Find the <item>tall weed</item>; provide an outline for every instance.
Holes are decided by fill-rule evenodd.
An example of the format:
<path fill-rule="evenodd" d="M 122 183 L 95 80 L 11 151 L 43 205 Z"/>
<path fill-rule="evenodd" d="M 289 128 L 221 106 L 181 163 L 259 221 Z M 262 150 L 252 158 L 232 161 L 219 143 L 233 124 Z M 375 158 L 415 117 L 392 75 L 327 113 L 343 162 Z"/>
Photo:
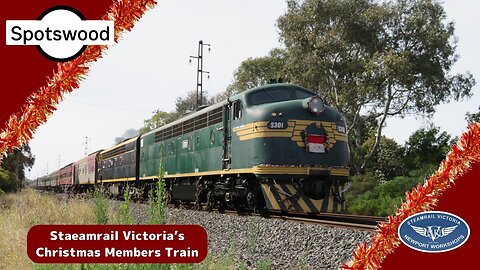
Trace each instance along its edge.
<path fill-rule="evenodd" d="M 164 180 L 160 179 L 156 184 L 156 188 L 149 191 L 147 211 L 149 219 L 149 224 L 165 224 L 166 204 L 167 204 L 165 195 L 166 191 L 166 186 Z"/>
<path fill-rule="evenodd" d="M 103 186 L 104 185 L 96 185 L 95 188 L 93 195 L 94 208 L 93 209 L 95 216 L 97 225 L 98 224 L 107 224 L 109 220 L 108 215 L 108 200 L 106 197 L 105 190 Z"/>
<path fill-rule="evenodd" d="M 123 196 L 124 200 L 118 211 L 119 211 L 117 219 L 118 223 L 127 225 L 134 224 L 134 220 L 131 214 L 130 209 L 131 200 L 130 189 L 129 185 L 126 185 Z"/>

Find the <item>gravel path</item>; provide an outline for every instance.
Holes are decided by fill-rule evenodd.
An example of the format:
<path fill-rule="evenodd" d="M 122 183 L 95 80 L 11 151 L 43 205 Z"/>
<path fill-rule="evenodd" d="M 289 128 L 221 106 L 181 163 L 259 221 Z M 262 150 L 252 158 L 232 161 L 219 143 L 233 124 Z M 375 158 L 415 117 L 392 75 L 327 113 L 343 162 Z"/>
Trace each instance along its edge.
<path fill-rule="evenodd" d="M 331 227 L 320 225 L 310 225 L 253 216 L 240 216 L 182 209 L 168 209 L 167 219 L 170 224 L 200 224 L 207 230 L 209 237 L 209 252 L 217 256 L 225 256 L 234 260 L 239 264 L 243 264 L 248 269 L 259 269 L 262 264 L 271 264 L 271 269 L 338 269 L 342 264 L 350 259 L 353 251 L 358 243 L 370 240 L 372 232 Z M 147 222 L 146 205 L 131 203 L 131 212 L 138 224 Z"/>

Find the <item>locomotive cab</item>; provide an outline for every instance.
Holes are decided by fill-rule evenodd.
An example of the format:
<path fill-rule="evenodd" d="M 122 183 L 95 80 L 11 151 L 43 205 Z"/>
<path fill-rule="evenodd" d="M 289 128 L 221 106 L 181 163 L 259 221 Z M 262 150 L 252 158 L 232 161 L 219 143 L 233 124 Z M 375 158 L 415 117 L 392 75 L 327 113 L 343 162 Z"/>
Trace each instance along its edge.
<path fill-rule="evenodd" d="M 247 167 L 253 168 L 254 173 L 260 184 L 267 208 L 272 211 L 305 212 L 311 213 L 326 212 L 340 212 L 344 209 L 343 200 L 341 195 L 343 187 L 348 180 L 348 173 L 349 151 L 347 141 L 345 120 L 339 112 L 325 103 L 323 99 L 307 89 L 298 86 L 287 84 L 272 84 L 246 91 L 241 100 L 245 105 L 242 119 L 232 120 L 231 125 L 232 135 L 231 148 L 236 150 L 232 153 L 232 168 L 243 167 L 248 163 Z"/>

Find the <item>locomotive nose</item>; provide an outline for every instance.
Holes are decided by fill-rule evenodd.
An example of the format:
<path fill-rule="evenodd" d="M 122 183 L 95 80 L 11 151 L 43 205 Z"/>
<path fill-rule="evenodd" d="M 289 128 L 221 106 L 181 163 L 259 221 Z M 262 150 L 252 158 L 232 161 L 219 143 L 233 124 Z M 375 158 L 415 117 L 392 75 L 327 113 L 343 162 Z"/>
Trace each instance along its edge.
<path fill-rule="evenodd" d="M 304 99 L 303 104 L 302 104 L 304 108 L 309 110 L 312 113 L 316 115 L 318 115 L 324 111 L 325 107 L 325 103 L 323 99 L 319 96 L 317 95 L 315 96 L 314 96 Z"/>

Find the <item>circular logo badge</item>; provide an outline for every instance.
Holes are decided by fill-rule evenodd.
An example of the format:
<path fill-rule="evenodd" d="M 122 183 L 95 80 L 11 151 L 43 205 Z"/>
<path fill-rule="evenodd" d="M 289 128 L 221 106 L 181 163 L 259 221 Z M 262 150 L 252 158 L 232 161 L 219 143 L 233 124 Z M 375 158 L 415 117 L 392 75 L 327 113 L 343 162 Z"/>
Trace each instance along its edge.
<path fill-rule="evenodd" d="M 42 44 L 35 47 L 46 57 L 53 61 L 64 62 L 72 60 L 81 55 L 87 46 L 82 44 L 79 38 L 76 42 L 73 38 L 73 34 L 71 34 L 69 38 L 54 40 L 55 36 L 53 31 L 52 39 L 56 42 L 45 42 Z M 74 25 L 86 18 L 77 10 L 71 7 L 65 6 L 57 6 L 48 9 L 40 15 L 39 20 L 50 25 L 52 29 L 59 29 L 64 28 L 65 25 Z"/>
<path fill-rule="evenodd" d="M 411 248 L 419 251 L 433 253 L 446 252 L 458 248 L 466 242 L 470 234 L 470 229 L 467 223 L 461 218 L 451 213 L 439 211 L 429 211 L 416 214 L 404 220 L 399 226 L 398 233 L 400 240 L 406 245 Z"/>

